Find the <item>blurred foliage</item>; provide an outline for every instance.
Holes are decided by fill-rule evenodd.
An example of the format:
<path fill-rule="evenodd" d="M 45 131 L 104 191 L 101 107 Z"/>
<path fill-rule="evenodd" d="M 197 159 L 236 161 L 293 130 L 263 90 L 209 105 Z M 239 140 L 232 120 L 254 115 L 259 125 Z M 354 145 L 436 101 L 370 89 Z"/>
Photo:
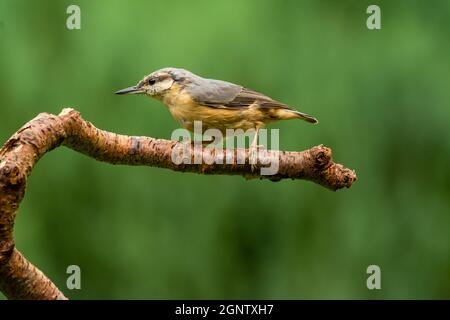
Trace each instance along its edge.
<path fill-rule="evenodd" d="M 39 112 L 58 113 L 64 106 L 73 106 L 99 128 L 125 134 L 168 138 L 177 125 L 163 105 L 145 97 L 118 97 L 112 92 L 135 83 L 150 71 L 168 66 L 182 67 L 204 76 L 232 81 L 265 93 L 318 117 L 321 125 L 315 126 L 293 120 L 270 125 L 280 129 L 280 149 L 301 150 L 322 143 L 333 148 L 335 160 L 357 170 L 359 179 L 351 189 L 334 193 L 314 184 L 301 181 L 246 181 L 239 177 L 182 174 L 156 168 L 106 165 L 62 147 L 52 152 L 39 162 L 30 178 L 26 197 L 20 208 L 15 229 L 18 248 L 71 298 L 266 298 L 308 299 L 313 298 L 450 298 L 450 166 L 450 106 L 450 26 L 448 2 L 400 1 L 169 1 L 30 1 L 0 0 L 0 144 Z M 371 31 L 366 28 L 366 6 L 376 3 L 382 7 L 382 30 Z M 382 291 L 369 291 L 366 287 L 366 268 L 375 263 L 382 269 Z M 66 7 L 72 3 L 81 6 L 82 30 L 66 30 Z M 67 265 L 78 264 L 82 271 L 82 290 L 66 290 Z"/>

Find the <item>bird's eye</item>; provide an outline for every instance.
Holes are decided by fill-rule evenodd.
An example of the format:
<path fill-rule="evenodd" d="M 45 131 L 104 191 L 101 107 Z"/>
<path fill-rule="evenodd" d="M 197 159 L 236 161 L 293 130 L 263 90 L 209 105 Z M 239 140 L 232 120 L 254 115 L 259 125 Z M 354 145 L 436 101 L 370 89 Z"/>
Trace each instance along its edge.
<path fill-rule="evenodd" d="M 156 81 L 155 79 L 151 79 L 148 81 L 149 85 L 153 85 L 157 82 Z"/>

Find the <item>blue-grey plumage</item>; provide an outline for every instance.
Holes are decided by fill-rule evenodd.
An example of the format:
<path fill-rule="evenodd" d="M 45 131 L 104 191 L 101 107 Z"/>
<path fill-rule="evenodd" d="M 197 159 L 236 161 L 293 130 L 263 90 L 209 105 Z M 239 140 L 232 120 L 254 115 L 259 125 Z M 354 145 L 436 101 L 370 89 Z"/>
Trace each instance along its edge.
<path fill-rule="evenodd" d="M 275 100 L 265 95 L 239 85 L 224 81 L 211 79 L 206 79 L 196 75 L 184 69 L 172 68 L 164 68 L 147 75 L 135 86 L 118 91 L 117 94 L 144 94 L 162 101 L 168 108 L 174 118 L 184 127 L 192 131 L 194 121 L 202 121 L 203 129 L 215 128 L 221 130 L 224 134 L 226 129 L 254 129 L 258 130 L 266 124 L 274 121 L 292 119 L 301 119 L 311 123 L 318 123 L 317 119 L 309 115 L 300 112 L 281 102 Z"/>

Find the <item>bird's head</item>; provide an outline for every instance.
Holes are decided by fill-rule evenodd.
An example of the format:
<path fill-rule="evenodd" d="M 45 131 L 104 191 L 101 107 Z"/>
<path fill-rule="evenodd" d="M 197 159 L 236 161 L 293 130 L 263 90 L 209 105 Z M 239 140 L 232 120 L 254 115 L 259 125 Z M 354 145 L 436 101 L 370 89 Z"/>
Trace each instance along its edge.
<path fill-rule="evenodd" d="M 189 80 L 190 78 L 195 77 L 192 73 L 188 71 L 183 69 L 171 68 L 165 68 L 153 72 L 145 77 L 137 83 L 137 85 L 120 90 L 114 93 L 118 94 L 144 94 L 150 97 L 160 98 L 171 88 L 174 83 L 183 83 Z"/>

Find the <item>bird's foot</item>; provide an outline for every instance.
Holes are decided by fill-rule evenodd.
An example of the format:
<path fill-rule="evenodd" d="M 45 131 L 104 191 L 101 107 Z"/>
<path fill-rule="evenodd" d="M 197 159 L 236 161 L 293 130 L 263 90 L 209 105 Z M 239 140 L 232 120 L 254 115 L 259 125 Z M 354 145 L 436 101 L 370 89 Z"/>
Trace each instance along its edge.
<path fill-rule="evenodd" d="M 262 145 L 251 145 L 249 149 L 249 162 L 251 166 L 251 171 L 254 172 L 256 168 L 257 170 L 258 164 L 258 150 L 260 149 L 264 149 L 266 148 Z"/>
<path fill-rule="evenodd" d="M 200 141 L 192 140 L 189 139 L 181 142 L 185 148 L 192 148 L 202 146 L 200 147 L 204 148 L 213 143 L 213 140 L 204 140 Z"/>

